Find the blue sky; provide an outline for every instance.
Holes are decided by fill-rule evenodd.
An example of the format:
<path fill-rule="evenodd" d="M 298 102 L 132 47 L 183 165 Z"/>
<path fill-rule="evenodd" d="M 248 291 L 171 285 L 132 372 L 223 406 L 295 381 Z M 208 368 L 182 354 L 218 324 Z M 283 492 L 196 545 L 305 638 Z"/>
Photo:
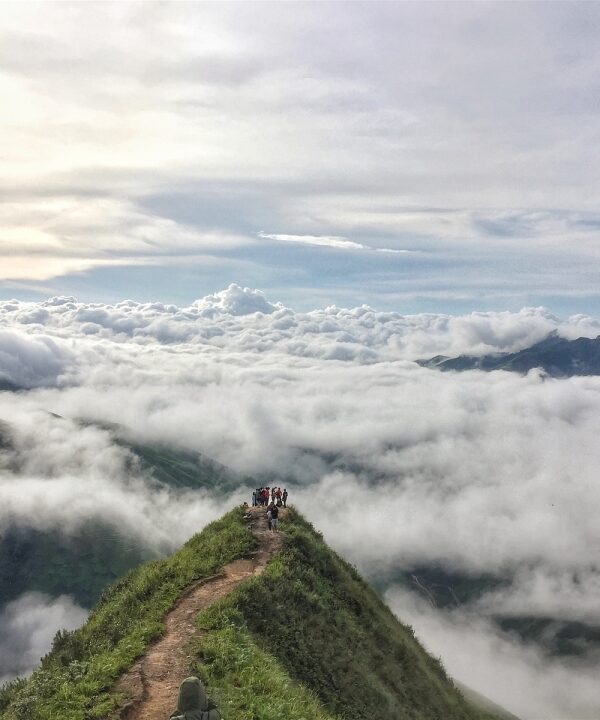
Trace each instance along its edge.
<path fill-rule="evenodd" d="M 600 230 L 600 5 L 560 3 L 69 4 L 4 4 L 0 10 L 0 91 L 10 100 L 0 121 L 0 296 L 37 299 L 56 294 L 74 295 L 85 301 L 159 300 L 184 304 L 234 283 L 262 289 L 268 297 L 299 309 L 366 304 L 406 312 L 456 312 L 544 305 L 559 314 L 600 313 L 598 234 Z"/>

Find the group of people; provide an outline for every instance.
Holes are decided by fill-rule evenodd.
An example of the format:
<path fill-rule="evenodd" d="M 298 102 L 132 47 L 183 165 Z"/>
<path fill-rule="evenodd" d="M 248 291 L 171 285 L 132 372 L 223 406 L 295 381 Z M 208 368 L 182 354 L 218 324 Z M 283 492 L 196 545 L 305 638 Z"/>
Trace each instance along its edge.
<path fill-rule="evenodd" d="M 284 487 L 283 492 L 280 487 L 275 488 L 265 487 L 261 487 L 252 492 L 252 506 L 268 506 L 271 504 L 276 507 L 287 507 L 288 492 Z"/>
<path fill-rule="evenodd" d="M 267 518 L 269 531 L 278 531 L 279 515 L 279 507 L 287 508 L 287 503 L 288 493 L 286 488 L 282 489 L 279 487 L 267 487 L 258 488 L 252 492 L 252 507 L 263 506 L 267 508 Z"/>

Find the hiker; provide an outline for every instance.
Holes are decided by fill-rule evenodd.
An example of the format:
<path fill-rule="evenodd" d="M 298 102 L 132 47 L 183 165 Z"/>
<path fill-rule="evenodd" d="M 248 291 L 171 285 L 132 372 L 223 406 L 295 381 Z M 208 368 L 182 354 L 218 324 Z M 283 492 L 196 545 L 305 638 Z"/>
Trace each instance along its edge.
<path fill-rule="evenodd" d="M 266 506 L 268 505 L 269 499 L 269 489 L 267 486 L 263 491 L 263 505 Z"/>
<path fill-rule="evenodd" d="M 277 490 L 273 487 L 271 490 L 271 502 L 274 503 L 275 503 L 276 491 Z"/>
<path fill-rule="evenodd" d="M 255 489 L 252 493 L 252 507 L 255 507 L 257 503 L 257 492 Z"/>
<path fill-rule="evenodd" d="M 171 720 L 223 720 L 220 712 L 209 702 L 204 688 L 200 680 L 196 677 L 189 677 L 182 682 L 180 686 L 177 710 L 170 716 Z"/>
<path fill-rule="evenodd" d="M 269 506 L 266 515 L 267 515 L 268 527 L 268 528 L 271 532 L 272 529 L 272 519 L 273 515 L 272 512 L 273 508 L 270 504 Z"/>
<path fill-rule="evenodd" d="M 270 528 L 273 531 L 277 531 L 278 525 L 278 516 L 279 510 L 277 506 L 273 505 L 271 509 L 271 513 Z"/>
<path fill-rule="evenodd" d="M 284 488 L 282 496 L 283 503 L 283 507 L 286 508 L 287 506 L 287 502 L 288 494 L 287 489 Z"/>

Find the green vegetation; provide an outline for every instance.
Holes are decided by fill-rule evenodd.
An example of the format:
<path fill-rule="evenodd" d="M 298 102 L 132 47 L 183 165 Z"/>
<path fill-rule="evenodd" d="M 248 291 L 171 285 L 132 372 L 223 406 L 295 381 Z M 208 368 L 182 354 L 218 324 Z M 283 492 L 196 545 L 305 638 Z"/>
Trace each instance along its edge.
<path fill-rule="evenodd" d="M 201 454 L 189 452 L 164 445 L 146 445 L 127 442 L 116 436 L 116 442 L 129 450 L 143 469 L 149 473 L 159 482 L 172 488 L 208 489 L 224 495 L 245 483 L 252 485 L 252 481 L 238 475 L 228 468 Z"/>
<path fill-rule="evenodd" d="M 201 625 L 206 631 L 200 641 L 194 641 L 192 646 L 200 660 L 192 665 L 191 672 L 201 677 L 210 690 L 216 705 L 227 720 L 338 720 L 327 712 L 314 694 L 304 686 L 293 681 L 275 657 L 261 648 L 248 630 L 241 615 L 230 602 L 216 604 L 201 615 Z"/>
<path fill-rule="evenodd" d="M 256 546 L 256 540 L 242 519 L 242 512 L 237 508 L 195 536 L 168 560 L 154 561 L 131 572 L 106 591 L 85 626 L 73 632 L 58 632 L 52 650 L 29 680 L 11 683 L 0 692 L 0 711 L 4 720 L 88 720 L 105 716 L 118 702 L 109 692 L 115 681 L 146 649 L 152 640 L 162 633 L 164 617 L 190 583 L 215 574 L 222 566 L 250 552 Z"/>
<path fill-rule="evenodd" d="M 415 639 L 411 628 L 402 625 L 356 571 L 332 552 L 308 523 L 292 510 L 285 522 L 285 547 L 260 577 L 242 585 L 228 597 L 200 615 L 199 624 L 204 631 L 196 669 L 203 677 L 229 720 L 266 719 L 297 716 L 277 711 L 268 689 L 282 682 L 285 674 L 315 694 L 329 714 L 345 718 L 368 717 L 375 711 L 379 719 L 470 720 L 494 717 L 469 705 L 446 675 L 440 663 L 425 652 Z M 268 655 L 272 678 L 265 669 L 256 676 L 258 652 L 262 661 Z M 250 681 L 263 700 L 253 704 L 248 688 Z"/>
<path fill-rule="evenodd" d="M 106 587 L 134 567 L 150 559 L 150 553 L 132 539 L 127 537 L 108 524 L 94 520 L 71 535 L 67 535 L 58 530 L 43 531 L 30 528 L 9 528 L 0 538 L 0 605 L 19 597 L 22 593 L 36 591 L 55 596 L 68 593 L 83 607 L 92 607 Z"/>

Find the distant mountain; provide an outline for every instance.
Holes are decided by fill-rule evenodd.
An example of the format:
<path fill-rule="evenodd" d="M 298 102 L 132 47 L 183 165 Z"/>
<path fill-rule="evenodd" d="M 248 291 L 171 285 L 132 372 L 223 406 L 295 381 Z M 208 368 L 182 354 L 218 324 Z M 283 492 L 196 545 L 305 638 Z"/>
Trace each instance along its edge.
<path fill-rule="evenodd" d="M 486 371 L 501 370 L 524 373 L 539 367 L 552 377 L 563 377 L 600 375 L 600 336 L 593 339 L 583 337 L 570 341 L 559 336 L 554 332 L 538 343 L 528 348 L 515 353 L 492 354 L 479 357 L 465 355 L 453 358 L 445 356 L 436 356 L 427 360 L 418 361 L 421 366 L 447 371 L 460 371 L 477 369 Z"/>

